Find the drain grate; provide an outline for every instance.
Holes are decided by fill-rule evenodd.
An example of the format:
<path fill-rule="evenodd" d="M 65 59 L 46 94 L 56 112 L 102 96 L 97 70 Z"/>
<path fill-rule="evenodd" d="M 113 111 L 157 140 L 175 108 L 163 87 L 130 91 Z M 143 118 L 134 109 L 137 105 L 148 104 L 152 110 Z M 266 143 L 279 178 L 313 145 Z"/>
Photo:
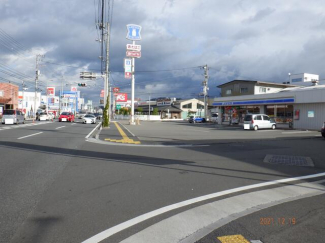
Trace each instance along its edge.
<path fill-rule="evenodd" d="M 266 155 L 266 156 L 262 162 L 274 164 L 289 165 L 298 166 L 303 166 L 314 167 L 314 164 L 311 158 L 309 157 L 297 156 L 279 155 Z"/>

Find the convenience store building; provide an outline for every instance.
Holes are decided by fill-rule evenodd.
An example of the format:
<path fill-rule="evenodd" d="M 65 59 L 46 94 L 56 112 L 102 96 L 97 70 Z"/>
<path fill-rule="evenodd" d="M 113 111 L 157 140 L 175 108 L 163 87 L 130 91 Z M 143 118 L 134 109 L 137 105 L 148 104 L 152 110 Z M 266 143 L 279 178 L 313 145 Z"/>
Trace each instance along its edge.
<path fill-rule="evenodd" d="M 308 129 L 319 130 L 325 121 L 325 85 L 313 85 L 315 86 L 299 87 L 289 87 L 281 89 L 271 93 L 248 95 L 222 97 L 220 98 L 215 98 L 213 104 L 219 114 L 218 120 L 219 124 L 242 123 L 246 114 L 257 114 L 259 113 L 266 114 L 275 119 L 277 123 L 286 123 L 293 122 L 293 127 L 296 129 Z"/>

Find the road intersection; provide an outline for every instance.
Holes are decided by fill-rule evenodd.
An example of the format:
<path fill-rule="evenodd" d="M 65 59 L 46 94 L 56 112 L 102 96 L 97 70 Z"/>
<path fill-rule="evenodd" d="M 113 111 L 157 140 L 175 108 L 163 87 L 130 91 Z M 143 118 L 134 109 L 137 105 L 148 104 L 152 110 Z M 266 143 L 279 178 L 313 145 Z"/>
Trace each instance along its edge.
<path fill-rule="evenodd" d="M 295 133 L 291 130 L 259 131 L 243 131 L 238 128 L 196 124 L 190 125 L 184 122 L 166 123 L 143 123 L 139 126 L 130 126 L 122 122 L 118 125 L 127 137 L 142 143 L 115 146 L 104 138 L 124 139 L 117 127 L 112 124 L 110 129 L 104 130 L 97 136 L 95 125 L 76 123 L 45 122 L 27 126 L 19 125 L 14 128 L 0 130 L 1 175 L 1 223 L 1 242 L 88 242 L 93 242 L 92 237 L 115 227 L 122 229 L 106 238 L 101 242 L 127 242 L 155 227 L 161 227 L 162 223 L 211 204 L 233 199 L 249 195 L 258 201 L 257 193 L 268 190 L 283 190 L 288 186 L 303 185 L 311 190 L 315 185 L 322 187 L 322 183 L 316 181 L 324 179 L 323 141 L 316 132 Z M 204 227 L 191 233 L 179 229 L 179 236 L 186 235 L 187 240 L 194 242 L 205 235 L 202 242 L 213 239 L 218 242 L 217 236 L 236 235 L 235 230 L 217 232 L 218 228 L 223 229 L 229 224 L 213 228 L 218 222 L 211 222 L 210 226 Z M 267 154 L 310 157 L 315 167 L 309 167 L 268 163 L 262 162 Z M 171 208 L 124 228 L 117 227 L 136 218 L 164 208 Z M 247 235 L 247 231 L 232 226 L 246 239 L 267 242 L 267 236 L 262 234 Z M 280 180 L 294 180 L 258 188 L 253 186 Z M 312 195 L 309 200 L 314 200 L 313 208 L 321 198 L 309 191 L 304 194 Z M 303 202 L 302 193 L 299 189 L 297 197 L 302 197 L 294 202 L 295 207 L 301 209 L 299 202 Z M 235 190 L 232 194 L 208 198 L 207 195 L 213 195 Z M 241 215 L 239 210 L 240 217 L 228 223 L 235 223 L 243 218 L 252 215 Z M 264 197 L 264 205 L 277 206 L 271 203 Z M 317 174 L 318 178 L 299 178 Z M 279 213 L 272 218 L 280 218 L 284 214 Z M 257 223 L 247 220 L 247 226 Z M 244 191 L 235 191 L 244 187 L 248 188 Z M 202 215 L 195 214 L 199 222 Z M 298 221 L 302 215 L 295 214 Z M 323 188 L 318 190 L 319 194 L 323 193 Z M 194 233 L 200 231 L 199 238 Z M 143 238 L 139 237 L 144 242 L 150 242 Z M 260 205 L 261 210 L 268 210 Z M 185 205 L 184 202 L 194 202 Z M 203 200 L 195 201 L 198 197 Z M 183 205 L 177 207 L 171 205 Z"/>

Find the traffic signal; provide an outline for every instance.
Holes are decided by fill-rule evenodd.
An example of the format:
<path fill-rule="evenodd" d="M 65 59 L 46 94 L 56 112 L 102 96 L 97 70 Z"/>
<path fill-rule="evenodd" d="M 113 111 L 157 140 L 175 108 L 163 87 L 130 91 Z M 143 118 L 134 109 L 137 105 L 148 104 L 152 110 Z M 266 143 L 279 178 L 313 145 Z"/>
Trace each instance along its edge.
<path fill-rule="evenodd" d="M 86 83 L 78 83 L 78 86 L 81 87 L 86 87 Z"/>

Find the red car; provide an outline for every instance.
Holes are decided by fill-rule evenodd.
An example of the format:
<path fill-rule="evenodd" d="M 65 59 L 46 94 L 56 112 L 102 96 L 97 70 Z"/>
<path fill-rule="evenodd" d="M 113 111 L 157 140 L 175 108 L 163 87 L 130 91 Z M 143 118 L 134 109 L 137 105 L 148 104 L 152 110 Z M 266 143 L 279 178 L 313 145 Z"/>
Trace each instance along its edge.
<path fill-rule="evenodd" d="M 74 122 L 75 118 L 72 112 L 62 112 L 60 116 L 59 117 L 59 122 L 64 121 L 70 122 Z"/>

